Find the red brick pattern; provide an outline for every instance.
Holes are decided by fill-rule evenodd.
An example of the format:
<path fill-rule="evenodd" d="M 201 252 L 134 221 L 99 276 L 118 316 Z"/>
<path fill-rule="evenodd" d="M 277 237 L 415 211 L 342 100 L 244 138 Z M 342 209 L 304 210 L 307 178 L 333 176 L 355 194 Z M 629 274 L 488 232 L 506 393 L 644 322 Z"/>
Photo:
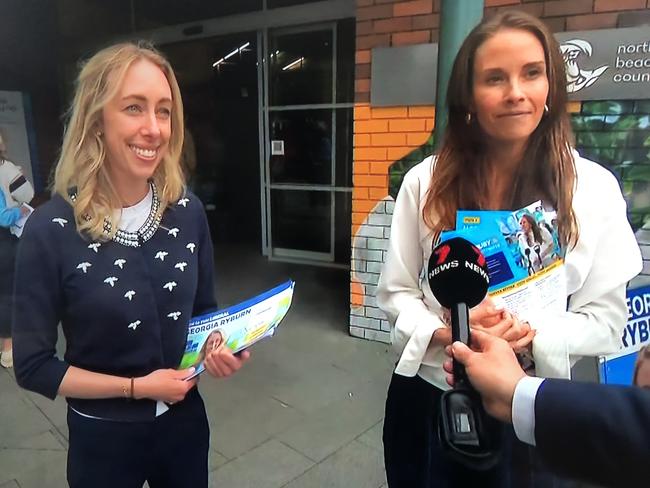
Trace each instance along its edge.
<path fill-rule="evenodd" d="M 352 235 L 356 234 L 358 226 L 362 224 L 368 213 L 380 200 L 388 195 L 388 169 L 390 165 L 427 141 L 432 131 L 435 112 L 433 106 L 371 107 L 367 104 L 356 104 L 354 111 L 354 146 Z"/>

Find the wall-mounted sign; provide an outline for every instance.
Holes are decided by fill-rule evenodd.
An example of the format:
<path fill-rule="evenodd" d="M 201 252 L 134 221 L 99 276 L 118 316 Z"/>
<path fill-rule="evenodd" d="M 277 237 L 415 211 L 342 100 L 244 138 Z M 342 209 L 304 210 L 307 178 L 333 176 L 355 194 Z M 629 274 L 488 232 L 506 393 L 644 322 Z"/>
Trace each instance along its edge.
<path fill-rule="evenodd" d="M 571 100 L 626 99 L 650 98 L 650 30 L 646 27 L 614 29 L 560 33 L 556 34 L 565 59 L 568 79 L 567 89 Z"/>
<path fill-rule="evenodd" d="M 567 88 L 570 100 L 605 100 L 650 98 L 650 30 L 646 27 L 627 28 L 557 33 L 556 38 L 559 42 L 565 59 L 567 74 Z M 435 91 L 438 44 L 421 44 L 412 46 L 372 49 L 371 78 L 371 106 L 427 105 L 435 103 Z"/>

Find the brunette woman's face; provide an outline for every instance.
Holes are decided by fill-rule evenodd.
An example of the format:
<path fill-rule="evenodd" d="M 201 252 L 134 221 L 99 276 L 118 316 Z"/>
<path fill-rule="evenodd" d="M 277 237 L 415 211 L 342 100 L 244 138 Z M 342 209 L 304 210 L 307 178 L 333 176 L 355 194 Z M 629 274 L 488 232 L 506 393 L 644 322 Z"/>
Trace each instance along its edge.
<path fill-rule="evenodd" d="M 524 232 L 528 232 L 531 230 L 531 226 L 527 219 L 523 218 L 520 221 L 520 225 L 522 229 Z"/>
<path fill-rule="evenodd" d="M 508 28 L 499 31 L 479 46 L 475 54 L 473 70 L 473 103 L 471 109 L 482 129 L 492 143 L 501 144 L 525 144 L 530 136 L 537 127 L 544 114 L 544 106 L 548 98 L 549 84 L 546 72 L 546 61 L 543 47 L 537 37 L 528 31 Z"/>

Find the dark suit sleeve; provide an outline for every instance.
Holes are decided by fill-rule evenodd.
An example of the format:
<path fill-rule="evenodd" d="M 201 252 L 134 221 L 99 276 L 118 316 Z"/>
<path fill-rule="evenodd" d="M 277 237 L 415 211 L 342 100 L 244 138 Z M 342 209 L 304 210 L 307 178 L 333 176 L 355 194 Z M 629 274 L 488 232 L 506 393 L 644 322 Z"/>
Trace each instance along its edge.
<path fill-rule="evenodd" d="M 565 476 L 612 487 L 638 486 L 639 480 L 650 480 L 650 391 L 638 388 L 575 382 L 549 379 L 544 381 L 538 391 L 535 402 L 535 435 L 537 448 L 549 469 Z"/>

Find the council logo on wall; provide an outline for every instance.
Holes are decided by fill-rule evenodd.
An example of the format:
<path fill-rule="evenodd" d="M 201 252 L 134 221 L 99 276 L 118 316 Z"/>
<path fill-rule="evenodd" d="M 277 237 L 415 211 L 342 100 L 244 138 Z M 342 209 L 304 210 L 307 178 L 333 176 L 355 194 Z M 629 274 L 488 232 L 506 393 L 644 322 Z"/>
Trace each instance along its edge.
<path fill-rule="evenodd" d="M 591 69 L 581 68 L 579 63 L 582 57 L 591 57 L 592 53 L 592 47 L 590 43 L 582 39 L 571 39 L 561 44 L 560 48 L 565 60 L 567 76 L 567 91 L 570 93 L 575 93 L 594 84 L 604 72 L 608 69 L 607 65 L 601 66 L 595 69 Z"/>
<path fill-rule="evenodd" d="M 567 78 L 567 88 L 570 100 L 605 100 L 650 98 L 650 40 L 647 27 L 638 28 L 610 29 L 560 33 L 556 34 L 566 64 Z"/>

